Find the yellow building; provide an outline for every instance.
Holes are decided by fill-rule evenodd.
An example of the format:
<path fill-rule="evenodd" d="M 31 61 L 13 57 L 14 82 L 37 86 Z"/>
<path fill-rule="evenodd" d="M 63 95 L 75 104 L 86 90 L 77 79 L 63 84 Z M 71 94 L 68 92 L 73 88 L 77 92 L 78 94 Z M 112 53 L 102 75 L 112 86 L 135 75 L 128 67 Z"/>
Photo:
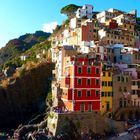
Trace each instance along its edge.
<path fill-rule="evenodd" d="M 103 115 L 110 112 L 111 114 L 112 110 L 112 104 L 113 94 L 112 75 L 113 75 L 112 68 L 109 67 L 105 65 L 103 65 L 102 72 L 102 80 L 101 95 L 101 114 Z"/>

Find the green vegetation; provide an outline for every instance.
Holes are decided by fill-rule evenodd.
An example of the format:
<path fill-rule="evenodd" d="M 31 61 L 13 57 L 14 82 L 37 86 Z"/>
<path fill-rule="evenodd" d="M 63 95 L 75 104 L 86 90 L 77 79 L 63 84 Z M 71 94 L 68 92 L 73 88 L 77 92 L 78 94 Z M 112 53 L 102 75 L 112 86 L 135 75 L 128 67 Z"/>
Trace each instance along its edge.
<path fill-rule="evenodd" d="M 47 52 L 49 50 L 51 46 L 51 43 L 47 41 L 43 41 L 45 42 L 39 43 L 33 46 L 29 49 L 23 53 L 19 53 L 21 54 L 17 56 L 13 58 L 12 58 L 6 62 L 3 66 L 4 70 L 6 67 L 12 66 L 17 67 L 21 67 L 21 66 L 29 61 L 36 62 L 34 63 L 38 62 L 39 59 L 37 58 L 36 57 L 37 54 L 42 53 L 42 58 L 47 58 Z M 21 60 L 20 55 L 24 55 L 27 56 L 27 57 L 25 61 Z M 45 51 L 46 53 L 43 54 L 43 51 Z"/>
<path fill-rule="evenodd" d="M 75 13 L 78 8 L 79 8 L 81 7 L 74 4 L 69 4 L 71 5 L 68 5 L 62 8 L 61 11 L 62 14 L 66 14 L 68 16 Z"/>
<path fill-rule="evenodd" d="M 48 115 L 49 118 L 53 119 L 55 116 L 54 112 L 50 112 Z"/>
<path fill-rule="evenodd" d="M 65 25 L 69 25 L 70 21 L 68 18 L 64 23 Z"/>
<path fill-rule="evenodd" d="M 52 93 L 50 91 L 47 95 L 47 100 L 52 100 L 53 96 L 52 98 Z"/>
<path fill-rule="evenodd" d="M 33 47 L 37 44 L 40 44 L 41 42 L 45 42 L 50 35 L 50 33 L 46 33 L 42 31 L 37 31 L 33 34 L 27 34 L 23 35 L 16 39 L 10 40 L 6 45 L 6 46 L 0 49 L 0 69 L 1 71 L 3 67 L 4 68 L 10 65 L 14 65 L 14 66 L 18 67 L 22 66 L 23 63 L 26 63 L 20 60 L 20 55 L 23 54 L 27 54 L 25 53 L 29 50 L 32 49 L 33 48 L 32 47 L 36 48 L 36 50 L 39 48 L 46 48 L 47 51 L 50 47 L 50 46 L 45 43 L 42 45 L 41 43 L 40 47 Z M 38 61 L 34 58 L 36 57 L 36 52 L 32 53 L 32 50 L 31 51 L 31 55 L 29 56 L 31 56 L 29 61 Z"/>
<path fill-rule="evenodd" d="M 137 21 L 140 21 L 140 17 L 137 17 Z"/>
<path fill-rule="evenodd" d="M 18 58 L 13 58 L 15 59 L 11 60 L 4 64 L 3 68 L 6 69 L 4 68 L 11 66 L 20 67 L 26 62 L 22 61 L 21 60 L 21 59 L 17 57 Z"/>
<path fill-rule="evenodd" d="M 23 67 L 20 71 L 20 76 L 24 76 L 26 72 L 26 69 L 24 68 Z"/>
<path fill-rule="evenodd" d="M 79 120 L 78 119 L 75 123 L 77 129 L 79 129 L 81 126 L 81 124 Z"/>

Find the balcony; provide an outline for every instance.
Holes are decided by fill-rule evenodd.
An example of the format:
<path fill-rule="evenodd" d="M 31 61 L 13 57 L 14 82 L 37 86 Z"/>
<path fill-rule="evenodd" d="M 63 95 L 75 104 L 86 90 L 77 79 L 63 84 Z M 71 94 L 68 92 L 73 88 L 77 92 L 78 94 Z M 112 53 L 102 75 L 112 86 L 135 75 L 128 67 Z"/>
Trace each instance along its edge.
<path fill-rule="evenodd" d="M 131 88 L 131 90 L 138 90 L 138 85 L 132 85 Z"/>
<path fill-rule="evenodd" d="M 131 99 L 133 100 L 137 100 L 139 98 L 138 94 L 134 94 L 136 95 L 131 95 Z"/>

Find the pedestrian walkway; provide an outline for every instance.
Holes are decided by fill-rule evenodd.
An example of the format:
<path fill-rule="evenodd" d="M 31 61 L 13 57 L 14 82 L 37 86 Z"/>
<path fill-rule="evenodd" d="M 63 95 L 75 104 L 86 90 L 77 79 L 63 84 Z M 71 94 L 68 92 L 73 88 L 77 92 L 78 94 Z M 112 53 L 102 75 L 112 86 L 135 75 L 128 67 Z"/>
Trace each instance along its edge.
<path fill-rule="evenodd" d="M 119 136 L 115 136 L 108 139 L 109 140 L 133 140 L 133 135 L 131 134 L 129 134 L 126 132 L 119 134 Z"/>

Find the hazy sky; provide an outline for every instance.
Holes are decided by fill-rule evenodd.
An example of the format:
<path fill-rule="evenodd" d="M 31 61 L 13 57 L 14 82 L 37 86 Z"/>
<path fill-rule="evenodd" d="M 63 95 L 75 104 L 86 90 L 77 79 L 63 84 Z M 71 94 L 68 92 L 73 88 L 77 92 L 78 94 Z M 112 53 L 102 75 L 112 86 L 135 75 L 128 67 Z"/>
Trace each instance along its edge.
<path fill-rule="evenodd" d="M 50 29 L 54 26 L 57 24 L 55 23 L 61 24 L 62 22 L 66 17 L 60 13 L 61 8 L 66 5 L 71 4 L 83 5 L 86 4 L 91 4 L 94 6 L 94 10 L 97 11 L 101 11 L 106 10 L 110 8 L 116 8 L 125 11 L 130 11 L 134 9 L 138 9 L 138 14 L 140 17 L 140 0 L 0 0 L 0 47 L 4 46 L 10 39 L 16 38 L 26 33 L 32 33 L 36 31 L 36 30 L 40 30 L 51 31 Z"/>

